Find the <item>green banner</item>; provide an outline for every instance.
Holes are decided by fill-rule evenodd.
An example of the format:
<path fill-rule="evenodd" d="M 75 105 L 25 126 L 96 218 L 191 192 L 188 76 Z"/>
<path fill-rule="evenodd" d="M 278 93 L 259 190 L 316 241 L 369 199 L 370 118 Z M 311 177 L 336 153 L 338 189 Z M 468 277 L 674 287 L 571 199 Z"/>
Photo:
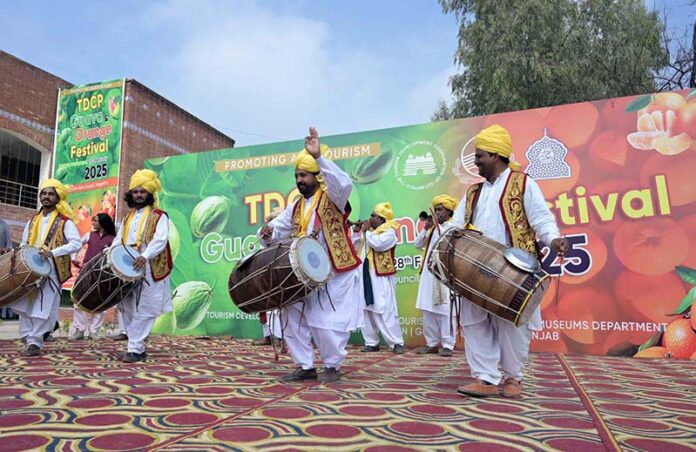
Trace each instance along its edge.
<path fill-rule="evenodd" d="M 73 87 L 59 90 L 55 136 L 53 177 L 70 186 L 69 201 L 76 214 L 75 221 L 81 235 L 91 230 L 91 218 L 96 214 L 102 212 L 115 217 L 121 149 L 122 125 L 125 79 Z M 63 287 L 70 288 L 72 281 L 68 281 Z"/>

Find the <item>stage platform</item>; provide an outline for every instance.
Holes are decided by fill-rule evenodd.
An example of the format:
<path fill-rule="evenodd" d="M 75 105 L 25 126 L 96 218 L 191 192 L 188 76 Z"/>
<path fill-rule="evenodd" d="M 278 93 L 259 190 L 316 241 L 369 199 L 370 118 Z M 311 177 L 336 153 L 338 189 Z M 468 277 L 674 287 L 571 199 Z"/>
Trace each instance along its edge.
<path fill-rule="evenodd" d="M 458 351 L 450 358 L 433 355 L 395 355 L 389 352 L 363 353 L 351 345 L 342 380 L 332 384 L 282 384 L 277 378 L 293 369 L 290 358 L 283 354 L 276 362 L 271 347 L 253 347 L 248 341 L 225 338 L 152 337 L 148 343 L 148 360 L 137 364 L 123 364 L 119 358 L 125 343 L 106 340 L 68 342 L 63 339 L 48 345 L 40 358 L 24 358 L 20 353 L 25 347 L 17 340 L 0 340 L 0 450 L 250 450 L 384 451 L 427 450 L 505 451 L 510 450 L 570 450 L 586 452 L 605 450 L 691 451 L 696 450 L 696 361 L 654 360 L 532 353 L 522 399 L 499 398 L 475 399 L 460 396 L 455 388 L 470 381 L 464 352 Z"/>

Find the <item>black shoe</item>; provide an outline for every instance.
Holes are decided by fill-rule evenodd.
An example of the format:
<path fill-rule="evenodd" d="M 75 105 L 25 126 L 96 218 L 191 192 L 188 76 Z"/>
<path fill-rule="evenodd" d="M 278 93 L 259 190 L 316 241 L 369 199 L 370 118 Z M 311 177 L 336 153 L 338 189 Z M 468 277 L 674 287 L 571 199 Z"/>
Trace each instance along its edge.
<path fill-rule="evenodd" d="M 321 383 L 332 383 L 338 381 L 341 375 L 340 371 L 334 368 L 330 367 L 326 367 L 323 372 L 321 376 Z"/>
<path fill-rule="evenodd" d="M 379 345 L 373 346 L 367 345 L 360 351 L 363 352 L 377 352 L 380 350 L 380 346 Z"/>
<path fill-rule="evenodd" d="M 146 357 L 146 352 L 140 353 L 130 352 L 126 352 L 123 357 L 122 361 L 125 363 L 132 363 L 144 361 Z"/>
<path fill-rule="evenodd" d="M 115 341 L 124 341 L 128 340 L 128 335 L 122 332 L 111 336 L 110 337 L 111 339 Z"/>
<path fill-rule="evenodd" d="M 298 366 L 293 373 L 281 377 L 281 381 L 286 382 L 300 382 L 308 380 L 317 380 L 317 373 L 315 368 L 305 370 Z"/>
<path fill-rule="evenodd" d="M 436 346 L 431 347 L 427 346 L 419 347 L 416 351 L 417 354 L 438 354 L 438 347 Z"/>
<path fill-rule="evenodd" d="M 24 353 L 25 356 L 30 357 L 37 356 L 41 355 L 41 349 L 36 345 L 32 344 L 28 346 L 28 347 Z"/>
<path fill-rule="evenodd" d="M 404 346 L 401 344 L 395 344 L 393 348 L 393 353 L 396 354 L 404 354 L 405 352 Z"/>
<path fill-rule="evenodd" d="M 447 357 L 451 357 L 453 354 L 453 353 L 452 349 L 444 347 L 439 350 L 439 356 Z"/>
<path fill-rule="evenodd" d="M 252 345 L 257 346 L 264 346 L 271 345 L 271 337 L 269 336 L 265 336 L 264 338 L 258 339 L 252 341 Z"/>

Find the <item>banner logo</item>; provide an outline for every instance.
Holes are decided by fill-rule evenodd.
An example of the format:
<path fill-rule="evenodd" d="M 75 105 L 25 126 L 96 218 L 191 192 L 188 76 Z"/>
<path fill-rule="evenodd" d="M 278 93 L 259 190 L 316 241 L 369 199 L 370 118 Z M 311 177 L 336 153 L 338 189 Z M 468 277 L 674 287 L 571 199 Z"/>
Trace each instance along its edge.
<path fill-rule="evenodd" d="M 439 145 L 430 141 L 421 140 L 409 144 L 403 148 L 398 152 L 394 168 L 394 174 L 398 182 L 405 187 L 414 190 L 422 190 L 430 188 L 439 182 L 444 176 L 447 162 L 445 153 Z"/>

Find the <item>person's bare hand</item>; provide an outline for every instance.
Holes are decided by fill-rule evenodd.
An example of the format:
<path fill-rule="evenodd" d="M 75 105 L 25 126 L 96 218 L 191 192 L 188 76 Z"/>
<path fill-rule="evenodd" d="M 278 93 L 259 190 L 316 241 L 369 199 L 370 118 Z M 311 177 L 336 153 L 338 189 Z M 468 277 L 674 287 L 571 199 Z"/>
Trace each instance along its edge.
<path fill-rule="evenodd" d="M 305 148 L 309 153 L 311 155 L 316 159 L 321 156 L 320 147 L 319 136 L 317 130 L 313 127 L 309 127 L 309 135 L 305 139 Z"/>
<path fill-rule="evenodd" d="M 53 257 L 53 253 L 50 251 L 48 250 L 44 250 L 39 252 L 40 256 L 44 259 L 52 259 Z"/>
<path fill-rule="evenodd" d="M 425 229 L 427 230 L 431 229 L 434 225 L 434 222 L 432 217 L 428 217 L 428 218 L 425 222 Z"/>
<path fill-rule="evenodd" d="M 145 257 L 141 256 L 138 256 L 135 260 L 133 266 L 134 270 L 139 270 L 145 267 L 147 261 Z"/>
<path fill-rule="evenodd" d="M 549 245 L 551 249 L 552 249 L 563 257 L 569 248 L 569 243 L 567 239 L 562 237 L 562 238 L 553 239 Z"/>
<path fill-rule="evenodd" d="M 77 268 L 81 268 L 80 262 L 77 260 L 71 260 L 72 265 L 73 265 Z"/>
<path fill-rule="evenodd" d="M 262 239 L 267 240 L 271 239 L 273 231 L 273 228 L 267 225 L 266 225 L 261 228 L 260 234 Z"/>

